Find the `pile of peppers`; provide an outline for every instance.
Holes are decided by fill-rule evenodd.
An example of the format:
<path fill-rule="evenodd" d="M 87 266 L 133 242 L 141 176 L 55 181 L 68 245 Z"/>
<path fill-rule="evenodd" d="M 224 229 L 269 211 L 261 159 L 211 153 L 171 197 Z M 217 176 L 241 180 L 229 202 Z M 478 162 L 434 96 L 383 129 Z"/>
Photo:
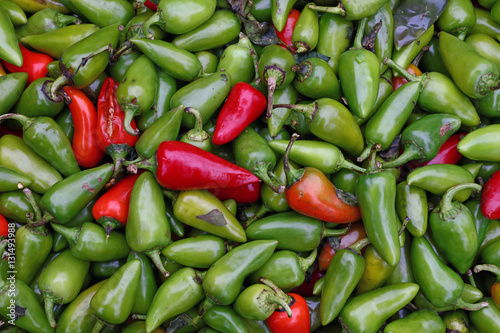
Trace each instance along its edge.
<path fill-rule="evenodd" d="M 0 332 L 66 333 L 141 332 L 303 333 L 316 332 L 395 333 L 500 332 L 500 0 L 491 0 L 139 0 L 0 0 Z"/>

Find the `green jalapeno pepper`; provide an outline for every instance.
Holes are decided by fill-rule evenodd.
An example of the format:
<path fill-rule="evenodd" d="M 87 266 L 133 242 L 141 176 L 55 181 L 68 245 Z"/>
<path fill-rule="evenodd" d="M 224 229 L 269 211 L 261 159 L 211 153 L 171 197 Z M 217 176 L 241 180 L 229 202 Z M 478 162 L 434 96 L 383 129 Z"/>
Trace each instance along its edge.
<path fill-rule="evenodd" d="M 208 326 L 213 328 L 217 331 L 227 332 L 242 333 L 248 333 L 249 331 L 245 323 L 241 317 L 235 311 L 231 306 L 215 305 L 208 309 L 205 313 L 203 317 L 204 321 Z"/>
<path fill-rule="evenodd" d="M 496 38 L 500 31 L 500 24 L 492 19 L 490 11 L 474 6 L 474 10 L 476 18 L 475 24 L 471 27 L 473 28 L 469 31 L 469 34 L 481 33 L 486 34 L 492 37 L 492 38 Z"/>
<path fill-rule="evenodd" d="M 498 134 L 500 131 L 500 124 L 492 124 L 476 130 L 467 135 L 458 143 L 457 148 L 460 153 L 469 159 L 483 161 L 499 162 L 500 160 L 498 153 Z"/>
<path fill-rule="evenodd" d="M 292 41 L 298 53 L 311 51 L 315 49 L 318 43 L 319 35 L 319 23 L 318 14 L 316 11 L 312 10 L 306 5 L 303 9 L 294 27 L 292 37 Z"/>
<path fill-rule="evenodd" d="M 319 20 L 319 36 L 316 50 L 320 53 L 330 57 L 329 64 L 336 74 L 338 74 L 338 60 L 341 54 L 347 50 L 350 45 L 353 33 L 353 22 L 344 18 L 342 16 L 329 13 L 324 13 Z"/>
<path fill-rule="evenodd" d="M 341 94 L 340 86 L 338 79 L 333 70 L 328 64 L 327 62 L 319 58 L 314 57 L 303 61 L 300 64 L 292 66 L 292 70 L 296 73 L 293 83 L 298 92 L 307 97 L 315 99 L 325 97 L 340 100 Z"/>
<path fill-rule="evenodd" d="M 96 279 L 99 280 L 107 279 L 117 271 L 122 265 L 126 263 L 126 258 L 114 260 L 104 261 L 100 261 L 92 262 L 89 271 L 91 276 Z"/>
<path fill-rule="evenodd" d="M 31 83 L 23 92 L 20 98 L 14 107 L 13 112 L 22 114 L 29 117 L 45 116 L 50 117 L 54 117 L 63 109 L 64 105 L 63 101 L 56 102 L 47 97 L 44 92 L 45 87 L 53 83 L 54 81 L 48 78 L 38 78 Z"/>
<path fill-rule="evenodd" d="M 240 32 L 238 43 L 229 45 L 224 51 L 217 65 L 217 71 L 223 71 L 230 76 L 231 87 L 234 87 L 235 84 L 239 82 L 244 82 L 249 83 L 255 77 L 255 65 L 252 53 L 254 53 L 253 46 L 247 36 Z"/>
<path fill-rule="evenodd" d="M 127 258 L 127 262 L 137 259 L 141 261 L 141 274 L 136 293 L 134 302 L 131 311 L 132 314 L 146 314 L 151 304 L 156 293 L 158 288 L 151 262 L 147 255 L 131 251 Z"/>
<path fill-rule="evenodd" d="M 344 0 L 336 7 L 325 7 L 310 5 L 308 5 L 310 9 L 341 15 L 347 19 L 352 21 L 355 20 L 359 20 L 374 14 L 376 12 L 388 1 L 386 0 L 372 0 L 368 1 L 354 0 Z"/>
<path fill-rule="evenodd" d="M 14 27 L 15 27 L 26 24 L 27 23 L 27 19 L 26 15 L 22 9 L 16 4 L 12 2 L 8 1 L 0 1 L 0 6 L 5 12 L 11 21 Z"/>
<path fill-rule="evenodd" d="M 14 170 L 8 167 L 0 166 L 0 192 L 12 191 L 25 188 L 30 186 L 32 182 L 30 178 L 25 175 Z"/>
<path fill-rule="evenodd" d="M 0 193 L 0 214 L 7 219 L 20 223 L 26 223 L 28 214 L 32 217 L 35 212 L 35 209 L 27 198 L 23 191 L 19 190 L 17 191 L 12 191 Z M 38 205 L 40 201 L 41 197 L 36 193 L 32 193 L 35 201 Z"/>
<path fill-rule="evenodd" d="M 384 333 L 402 333 L 406 331 L 422 332 L 435 333 L 443 332 L 447 329 L 445 323 L 438 313 L 432 310 L 428 309 L 423 309 L 414 312 L 403 318 L 390 322 L 384 329 Z"/>
<path fill-rule="evenodd" d="M 156 181 L 154 176 L 151 172 L 147 171 L 139 176 L 136 181 L 132 190 L 131 194 L 125 234 L 128 245 L 133 251 L 147 254 L 163 275 L 168 276 L 169 274 L 165 269 L 160 259 L 160 249 L 168 245 L 171 239 L 171 233 L 168 221 L 165 212 L 165 207 L 163 195 L 160 186 Z"/>
<path fill-rule="evenodd" d="M 201 273 L 191 268 L 185 267 L 180 269 L 167 278 L 158 289 L 152 302 L 148 310 L 146 318 L 146 331 L 150 332 L 159 327 L 162 323 L 183 313 L 189 310 L 201 301 L 205 295 L 201 285 Z"/>
<path fill-rule="evenodd" d="M 77 0 L 70 0 L 72 5 L 86 18 L 93 23 L 101 27 L 105 27 L 114 24 L 118 24 L 125 25 L 135 14 L 132 4 L 123 0 L 117 0 L 107 1 L 104 3 L 94 0 L 89 1 Z"/>
<path fill-rule="evenodd" d="M 396 210 L 400 219 L 403 221 L 407 218 L 409 219 L 406 227 L 411 234 L 416 237 L 422 236 L 427 231 L 428 217 L 428 207 L 427 196 L 425 190 L 417 186 L 408 184 L 406 180 L 399 183 L 396 188 Z"/>
<path fill-rule="evenodd" d="M 444 194 L 439 207 L 435 208 L 429 217 L 429 224 L 433 238 L 438 247 L 448 260 L 461 274 L 465 274 L 470 267 L 477 253 L 478 247 L 478 238 L 476 228 L 471 214 L 466 206 L 457 202 L 453 203 L 452 199 L 455 194 L 461 190 L 467 188 L 477 190 L 481 190 L 481 186 L 473 183 L 466 183 L 451 187 Z"/>
<path fill-rule="evenodd" d="M 478 240 L 478 249 L 485 239 L 491 220 L 486 218 L 480 209 L 480 199 L 470 199 L 466 201 L 465 200 L 464 204 L 472 215 L 474 223 L 476 227 L 477 234 Z"/>
<path fill-rule="evenodd" d="M 243 290 L 233 304 L 233 308 L 237 314 L 244 318 L 255 320 L 267 320 L 280 304 L 286 311 L 291 311 L 286 301 L 276 294 L 272 288 L 266 285 L 258 283 L 260 284 L 252 284 Z M 214 321 L 210 318 L 208 323 L 210 326 L 210 320 Z M 206 320 L 206 314 L 203 318 Z"/>
<path fill-rule="evenodd" d="M 11 21 L 8 15 L 4 9 L 0 7 L 0 39 L 0 58 L 6 61 L 19 67 L 23 65 L 23 56 L 19 45 L 16 36 L 14 26 Z"/>
<path fill-rule="evenodd" d="M 415 297 L 419 289 L 419 285 L 412 283 L 403 283 L 394 285 L 382 287 L 357 296 L 348 301 L 342 310 L 339 315 L 339 320 L 342 326 L 355 332 L 377 332 L 385 321 L 394 314 Z"/>
<path fill-rule="evenodd" d="M 52 261 L 45 269 L 40 276 L 38 282 L 39 289 L 41 290 L 44 298 L 46 315 L 52 327 L 56 327 L 56 323 L 53 312 L 53 308 L 54 304 L 67 304 L 77 297 L 82 287 L 90 266 L 90 262 L 79 259 L 73 256 L 68 249 Z"/>
<path fill-rule="evenodd" d="M 115 324 L 122 324 L 129 317 L 134 302 L 141 275 L 141 262 L 137 259 L 128 262 L 123 266 L 107 280 L 103 283 L 91 299 L 89 307 L 97 318 L 95 325 L 92 332 L 99 332 L 104 325 Z"/>
<path fill-rule="evenodd" d="M 492 333 L 498 331 L 500 328 L 500 310 L 495 304 L 491 298 L 486 298 L 483 300 L 489 304 L 489 305 L 477 311 L 469 312 L 469 318 L 472 325 L 477 328 L 479 332 L 484 333 Z"/>
<path fill-rule="evenodd" d="M 7 113 L 17 102 L 21 96 L 25 88 L 28 77 L 28 74 L 24 72 L 20 72 L 16 73 L 11 73 L 4 75 L 0 77 L 0 115 Z"/>

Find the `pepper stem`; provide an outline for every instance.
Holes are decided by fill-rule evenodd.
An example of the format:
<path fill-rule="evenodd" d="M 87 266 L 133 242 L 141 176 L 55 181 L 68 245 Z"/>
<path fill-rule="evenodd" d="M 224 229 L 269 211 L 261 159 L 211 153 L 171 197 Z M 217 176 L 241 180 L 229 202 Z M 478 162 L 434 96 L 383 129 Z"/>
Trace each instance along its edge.
<path fill-rule="evenodd" d="M 153 173 L 154 174 L 156 174 L 157 169 L 158 165 L 157 166 L 156 156 L 153 156 L 152 158 L 146 159 L 140 157 L 135 160 L 129 161 L 125 161 L 122 163 L 126 168 L 127 166 L 127 171 L 131 173 L 136 174 L 138 169 L 145 169 Z"/>
<path fill-rule="evenodd" d="M 312 121 L 319 107 L 319 105 L 317 101 L 315 101 L 309 104 L 275 104 L 274 103 L 273 108 L 285 108 L 294 110 L 303 114 L 308 119 Z"/>
<path fill-rule="evenodd" d="M 299 265 L 302 271 L 305 273 L 314 262 L 317 256 L 317 248 L 315 248 L 308 256 L 304 258 L 305 257 L 298 256 Z"/>
<path fill-rule="evenodd" d="M 285 189 L 285 186 L 274 173 L 270 170 L 272 166 L 270 162 L 257 162 L 252 168 L 251 172 L 254 174 L 273 190 L 275 192 L 279 194 L 283 193 Z"/>
<path fill-rule="evenodd" d="M 274 93 L 276 86 L 276 79 L 273 75 L 267 79 L 268 90 L 267 103 L 266 119 L 268 119 L 272 116 L 273 102 Z"/>
<path fill-rule="evenodd" d="M 162 24 L 165 20 L 161 17 L 162 15 L 162 10 L 158 9 L 156 13 L 155 13 L 150 17 L 143 23 L 143 31 L 144 37 L 145 35 L 147 39 L 154 39 L 154 34 L 150 33 L 149 29 L 151 25 L 158 25 Z"/>
<path fill-rule="evenodd" d="M 64 74 L 62 74 L 52 82 L 46 81 L 49 90 L 44 89 L 43 91 L 47 98 L 57 103 L 62 102 L 64 98 L 60 93 L 59 90 L 70 81 L 69 80 Z"/>
<path fill-rule="evenodd" d="M 342 229 L 337 229 L 323 228 L 322 234 L 323 238 L 328 237 L 340 236 L 344 235 L 349 232 L 350 228 L 350 225 L 348 225 L 348 226 Z"/>
<path fill-rule="evenodd" d="M 362 152 L 359 157 L 356 158 L 357 162 L 362 162 L 368 158 L 370 154 L 372 148 L 375 143 L 371 142 L 368 142 L 364 150 Z"/>
<path fill-rule="evenodd" d="M 309 9 L 316 11 L 329 13 L 334 14 L 341 15 L 344 17 L 346 16 L 346 12 L 345 10 L 339 2 L 339 5 L 335 7 L 322 6 L 318 6 L 313 4 L 309 4 L 307 5 Z"/>
<path fill-rule="evenodd" d="M 76 242 L 78 238 L 78 236 L 80 232 L 81 227 L 69 228 L 60 225 L 56 223 L 51 223 L 52 228 L 66 239 L 67 239 L 70 246 L 73 246 Z"/>
<path fill-rule="evenodd" d="M 42 214 L 41 210 L 34 197 L 31 190 L 28 188 L 24 188 L 23 191 L 29 203 L 33 209 L 34 213 L 35 220 L 38 221 L 42 219 Z"/>
<path fill-rule="evenodd" d="M 134 129 L 131 124 L 132 121 L 135 116 L 140 114 L 141 111 L 139 106 L 127 103 L 124 108 L 123 110 L 125 114 L 124 120 L 123 123 L 124 129 L 129 135 L 136 136 L 140 133 L 140 129 Z"/>
<path fill-rule="evenodd" d="M 4 120 L 5 119 L 12 119 L 16 120 L 20 122 L 22 127 L 24 131 L 30 126 L 34 119 L 26 116 L 22 114 L 14 113 L 8 113 L 1 116 L 0 117 L 0 121 Z"/>
<path fill-rule="evenodd" d="M 361 249 L 370 244 L 372 242 L 368 239 L 370 238 L 363 238 L 352 245 L 348 248 L 353 251 L 359 255 L 361 255 Z"/>
<path fill-rule="evenodd" d="M 269 287 L 274 291 L 276 295 L 275 297 L 279 298 L 284 301 L 284 303 L 287 305 L 282 308 L 287 312 L 289 319 L 292 315 L 291 310 L 289 307 L 291 305 L 294 300 L 291 296 L 287 294 L 282 290 L 272 281 L 271 280 L 264 277 L 260 277 L 259 276 L 258 281 Z M 286 307 L 286 306 L 288 306 L 288 311 Z"/>
<path fill-rule="evenodd" d="M 390 168 L 397 167 L 406 163 L 411 160 L 419 159 L 420 158 L 424 158 L 423 154 L 421 150 L 417 144 L 412 141 L 412 142 L 405 143 L 403 153 L 394 160 L 381 163 L 381 167 L 385 169 Z"/>
<path fill-rule="evenodd" d="M 136 320 L 146 320 L 146 315 L 142 314 L 132 314 L 131 317 L 131 319 Z"/>
<path fill-rule="evenodd" d="M 252 218 L 242 223 L 242 227 L 245 229 L 249 227 L 252 223 L 266 215 L 268 213 L 273 211 L 273 209 L 265 202 L 263 202 L 263 203 L 259 209 Z"/>
<path fill-rule="evenodd" d="M 170 274 L 165 268 L 160 257 L 160 251 L 156 249 L 157 250 L 153 250 L 147 251 L 144 253 L 149 256 L 152 261 L 164 277 L 169 277 Z"/>
<path fill-rule="evenodd" d="M 216 304 L 216 301 L 214 299 L 210 297 L 206 297 L 204 301 L 198 314 L 193 318 L 192 319 L 192 323 L 196 325 L 206 312 L 208 310 L 214 305 Z"/>
<path fill-rule="evenodd" d="M 80 24 L 82 23 L 80 19 L 74 16 L 62 14 L 63 13 L 57 13 L 55 18 L 55 22 L 56 20 L 58 26 L 62 27 L 66 26 L 70 24 Z"/>
<path fill-rule="evenodd" d="M 192 107 L 188 107 L 184 109 L 184 111 L 195 116 L 196 121 L 195 122 L 194 128 L 190 130 L 186 133 L 186 138 L 189 140 L 193 141 L 202 142 L 209 139 L 210 135 L 203 129 L 204 124 L 203 123 L 203 119 L 201 113 L 196 109 Z"/>
<path fill-rule="evenodd" d="M 269 294 L 266 296 L 266 300 L 270 303 L 277 304 L 286 311 L 287 314 L 290 319 L 292 316 L 292 310 L 291 310 L 289 305 L 286 301 L 279 297 L 271 294 Z"/>
<path fill-rule="evenodd" d="M 366 171 L 366 169 L 359 166 L 345 159 L 343 155 L 340 155 L 337 170 L 342 168 L 357 171 L 361 173 L 367 172 Z"/>
<path fill-rule="evenodd" d="M 44 306 L 46 315 L 48 320 L 51 327 L 55 328 L 56 326 L 56 322 L 53 311 L 54 304 L 54 300 L 51 298 L 44 297 Z"/>
<path fill-rule="evenodd" d="M 365 27 L 368 19 L 368 17 L 365 17 L 359 22 L 358 26 L 353 45 L 354 46 L 350 49 L 355 48 L 363 48 L 362 43 L 363 38 L 364 34 Z"/>
<path fill-rule="evenodd" d="M 499 76 L 493 73 L 489 73 L 480 77 L 480 79 L 478 83 L 477 90 L 478 93 L 484 96 L 491 92 L 492 91 L 500 89 L 500 81 Z"/>
<path fill-rule="evenodd" d="M 381 147 L 381 145 L 377 143 L 378 144 L 375 144 L 371 147 L 369 156 L 368 165 L 368 172 L 373 172 L 378 169 L 379 169 L 379 165 L 377 163 L 377 158 L 376 160 L 377 154 L 377 152 L 380 151 Z"/>
<path fill-rule="evenodd" d="M 98 318 L 92 330 L 92 333 L 98 333 L 104 328 L 105 324 L 103 321 Z"/>
<path fill-rule="evenodd" d="M 444 219 L 455 218 L 448 215 L 452 214 L 456 210 L 452 200 L 455 195 L 459 192 L 465 189 L 471 189 L 479 191 L 483 188 L 479 184 L 473 183 L 465 183 L 453 186 L 446 191 L 443 196 L 440 203 L 440 208 L 439 217 L 442 219 Z"/>
<path fill-rule="evenodd" d="M 286 183 L 287 187 L 290 187 L 301 179 L 306 169 L 298 169 L 294 167 L 290 164 L 289 159 L 289 154 L 291 150 L 293 143 L 298 139 L 299 135 L 296 133 L 294 133 L 291 138 L 288 144 L 283 157 L 284 170 L 286 177 Z"/>
<path fill-rule="evenodd" d="M 421 79 L 415 75 L 411 74 L 404 68 L 391 59 L 390 59 L 386 57 L 383 61 L 384 64 L 393 69 L 397 72 L 408 81 L 420 81 Z"/>
<path fill-rule="evenodd" d="M 476 311 L 488 306 L 490 304 L 486 301 L 484 301 L 479 303 L 471 304 L 473 303 L 468 303 L 464 301 L 460 298 L 459 297 L 453 305 L 454 307 L 466 310 L 467 311 Z"/>
<path fill-rule="evenodd" d="M 482 271 L 487 271 L 492 273 L 496 275 L 498 280 L 499 278 L 500 280 L 500 267 L 490 264 L 481 264 L 483 265 L 478 265 L 474 267 L 473 271 L 475 272 L 473 273 L 478 273 Z"/>

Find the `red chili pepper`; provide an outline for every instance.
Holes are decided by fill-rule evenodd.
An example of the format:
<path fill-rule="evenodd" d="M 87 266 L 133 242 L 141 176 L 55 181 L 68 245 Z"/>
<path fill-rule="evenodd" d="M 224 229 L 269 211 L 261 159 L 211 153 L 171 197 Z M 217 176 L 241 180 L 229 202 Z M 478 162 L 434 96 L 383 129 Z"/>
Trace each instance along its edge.
<path fill-rule="evenodd" d="M 244 82 L 238 82 L 232 89 L 218 116 L 212 140 L 213 144 L 220 145 L 230 142 L 235 138 L 250 124 L 257 119 L 266 110 L 267 104 L 267 99 L 264 94 L 249 84 Z"/>
<path fill-rule="evenodd" d="M 297 9 L 292 9 L 289 14 L 287 18 L 287 20 L 285 26 L 281 32 L 279 32 L 275 29 L 278 37 L 283 43 L 295 50 L 293 46 L 292 37 L 294 28 L 300 15 L 300 11 L 296 10 Z"/>
<path fill-rule="evenodd" d="M 4 66 L 10 73 L 17 72 L 24 72 L 28 73 L 28 79 L 26 85 L 28 85 L 38 78 L 45 77 L 48 71 L 47 66 L 50 63 L 54 61 L 54 59 L 47 55 L 42 53 L 37 53 L 29 50 L 20 44 L 19 44 L 22 53 L 23 59 L 23 65 L 19 67 L 2 60 Z"/>
<path fill-rule="evenodd" d="M 236 187 L 222 188 L 212 189 L 208 189 L 208 191 L 217 197 L 221 201 L 229 199 L 234 199 L 238 203 L 252 203 L 258 201 L 260 198 L 260 192 L 261 186 L 259 182 L 255 183 L 252 183 Z"/>
<path fill-rule="evenodd" d="M 292 317 L 289 318 L 286 312 L 277 310 L 265 321 L 272 333 L 306 333 L 310 332 L 310 316 L 307 304 L 303 297 L 294 293 L 288 293 L 293 299 L 292 303 L 290 307 L 292 311 Z"/>
<path fill-rule="evenodd" d="M 157 4 L 150 1 L 151 0 L 146 0 L 144 4 L 146 7 L 154 11 L 158 10 L 157 9 Z"/>
<path fill-rule="evenodd" d="M 460 140 L 464 137 L 464 133 L 459 133 L 453 135 L 449 138 L 445 142 L 440 148 L 436 156 L 432 160 L 425 162 L 420 163 L 415 161 L 411 161 L 408 163 L 409 167 L 413 169 L 419 167 L 428 165 L 441 164 L 455 164 L 461 159 L 462 155 L 457 151 L 457 146 Z"/>
<path fill-rule="evenodd" d="M 157 164 L 156 177 L 160 185 L 171 190 L 184 190 L 218 188 L 235 187 L 252 183 L 260 182 L 259 178 L 245 169 L 223 159 L 213 154 L 188 143 L 177 141 L 165 141 L 160 144 L 156 154 Z"/>
<path fill-rule="evenodd" d="M 318 262 L 315 262 L 311 274 L 306 275 L 306 278 L 304 282 L 300 285 L 292 289 L 291 292 L 296 293 L 304 297 L 309 297 L 314 296 L 313 291 L 315 283 L 322 277 L 327 273 L 325 272 L 320 270 L 319 267 Z"/>
<path fill-rule="evenodd" d="M 9 230 L 8 224 L 8 220 L 7 222 L 6 218 L 1 215 L 0 216 L 0 239 L 3 237 L 7 238 L 9 233 L 8 228 Z"/>
<path fill-rule="evenodd" d="M 128 175 L 120 180 L 97 200 L 93 206 L 92 210 L 92 214 L 96 221 L 105 227 L 106 232 L 108 234 L 114 229 L 125 226 L 127 220 L 129 208 L 130 195 L 136 180 L 141 173 Z"/>
<path fill-rule="evenodd" d="M 112 144 L 126 144 L 133 148 L 139 136 L 132 136 L 125 131 L 123 127 L 123 122 L 125 114 L 118 104 L 116 97 L 116 91 L 119 84 L 112 77 L 107 77 L 104 82 L 99 95 L 97 106 L 97 125 L 96 138 L 97 144 L 102 151 L 106 151 L 106 147 Z M 132 128 L 137 129 L 135 120 L 131 120 L 131 124 Z"/>
<path fill-rule="evenodd" d="M 481 211 L 486 218 L 491 219 L 500 219 L 500 171 L 496 171 L 486 183 L 483 188 L 481 199 L 481 206 L 480 204 Z"/>
<path fill-rule="evenodd" d="M 358 241 L 362 239 L 367 237 L 366 232 L 362 223 L 361 222 L 357 222 L 352 224 L 347 234 L 340 236 L 340 242 L 336 248 L 333 248 L 328 240 L 325 241 L 323 246 L 318 257 L 319 270 L 326 272 L 331 261 L 334 255 L 340 250 L 348 247 L 354 244 Z"/>
<path fill-rule="evenodd" d="M 65 86 L 63 89 L 72 101 L 69 105 L 69 107 L 74 123 L 74 135 L 72 144 L 76 159 L 80 166 L 87 168 L 96 167 L 106 154 L 98 147 L 96 139 L 97 113 L 96 109 L 90 100 L 82 91 L 70 86 Z"/>
<path fill-rule="evenodd" d="M 394 91 L 398 89 L 399 87 L 408 82 L 406 79 L 401 76 L 394 76 L 396 77 L 392 77 L 392 83 Z M 420 76 L 422 73 L 418 67 L 413 64 L 410 64 L 407 68 L 406 70 L 411 74 L 418 76 Z"/>
<path fill-rule="evenodd" d="M 361 219 L 359 207 L 348 204 L 339 198 L 335 187 L 322 171 L 313 167 L 306 167 L 302 169 L 296 169 L 291 166 L 288 160 L 288 155 L 294 141 L 298 138 L 298 134 L 293 134 L 284 156 L 284 167 L 286 175 L 287 183 L 285 191 L 285 196 L 290 207 L 298 213 L 327 222 L 338 223 L 349 223 L 357 221 Z"/>

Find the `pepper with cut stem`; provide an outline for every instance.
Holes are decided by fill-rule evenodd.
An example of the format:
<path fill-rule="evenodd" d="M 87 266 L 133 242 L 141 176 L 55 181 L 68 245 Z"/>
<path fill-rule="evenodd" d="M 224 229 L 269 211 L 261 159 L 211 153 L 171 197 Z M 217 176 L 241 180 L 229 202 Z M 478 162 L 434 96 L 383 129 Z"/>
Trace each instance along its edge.
<path fill-rule="evenodd" d="M 184 109 L 185 112 L 195 115 L 196 119 L 195 126 L 180 137 L 179 141 L 183 142 L 188 143 L 206 151 L 212 151 L 212 142 L 210 136 L 203 128 L 203 120 L 199 111 L 194 108 L 189 107 Z"/>

